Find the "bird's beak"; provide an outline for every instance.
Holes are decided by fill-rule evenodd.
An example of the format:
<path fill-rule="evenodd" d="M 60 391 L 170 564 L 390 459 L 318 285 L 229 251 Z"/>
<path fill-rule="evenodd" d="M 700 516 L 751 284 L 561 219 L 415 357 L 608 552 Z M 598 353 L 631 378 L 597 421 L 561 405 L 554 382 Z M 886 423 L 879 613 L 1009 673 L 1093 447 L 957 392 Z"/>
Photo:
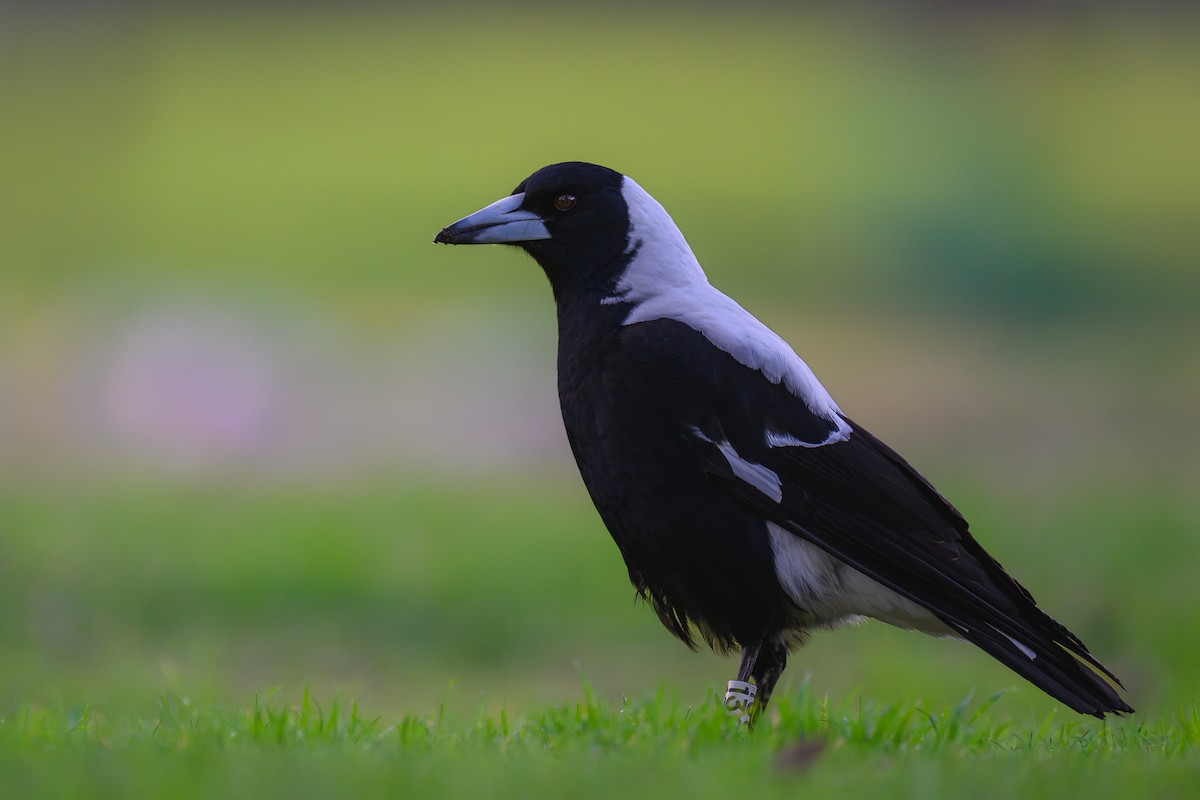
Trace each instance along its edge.
<path fill-rule="evenodd" d="M 444 228 L 434 239 L 434 243 L 457 244 L 519 243 L 552 238 L 543 218 L 533 212 L 520 208 L 525 193 L 519 193 L 504 198 Z"/>

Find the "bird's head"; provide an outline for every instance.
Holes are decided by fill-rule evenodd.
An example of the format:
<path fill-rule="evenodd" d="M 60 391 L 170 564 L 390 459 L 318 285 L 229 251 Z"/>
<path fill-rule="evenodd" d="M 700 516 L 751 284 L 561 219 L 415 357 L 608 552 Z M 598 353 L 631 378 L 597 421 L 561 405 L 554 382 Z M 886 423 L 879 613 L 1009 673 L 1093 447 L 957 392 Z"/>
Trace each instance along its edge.
<path fill-rule="evenodd" d="M 690 258 L 690 252 L 668 214 L 632 180 L 606 167 L 580 162 L 565 162 L 544 167 L 528 177 L 509 195 L 444 228 L 433 241 L 448 244 L 509 244 L 525 250 L 542 266 L 558 294 L 566 287 L 588 286 L 612 292 L 647 239 L 676 238 Z"/>

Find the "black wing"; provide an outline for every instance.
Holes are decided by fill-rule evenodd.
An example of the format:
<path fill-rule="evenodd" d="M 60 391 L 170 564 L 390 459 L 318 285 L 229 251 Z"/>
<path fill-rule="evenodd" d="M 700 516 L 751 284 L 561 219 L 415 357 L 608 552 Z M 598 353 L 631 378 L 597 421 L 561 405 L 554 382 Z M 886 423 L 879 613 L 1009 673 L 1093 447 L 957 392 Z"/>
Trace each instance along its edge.
<path fill-rule="evenodd" d="M 1100 715 L 1106 711 L 1132 711 L 1115 692 L 1116 677 L 1087 651 L 1081 640 L 1037 607 L 1031 594 L 1014 579 L 973 539 L 963 518 L 932 486 L 897 454 L 864 429 L 856 425 L 848 440 L 816 449 L 780 448 L 766 464 L 778 472 L 785 488 L 782 502 L 773 505 L 735 485 L 730 488 L 745 502 L 789 530 L 812 541 L 860 571 L 935 613 L 958 633 L 1076 711 Z"/>
<path fill-rule="evenodd" d="M 728 443 L 744 461 L 760 465 L 779 478 L 777 488 L 735 473 L 717 451 L 698 460 L 698 468 L 708 471 L 717 483 L 760 516 L 813 543 L 868 576 L 934 613 L 956 632 L 1076 711 L 1100 716 L 1107 711 L 1132 711 L 1115 692 L 1119 682 L 1070 631 L 1036 607 L 1033 597 L 974 540 L 962 515 L 901 457 L 866 430 L 843 417 L 852 430 L 847 438 L 824 444 L 837 429 L 837 423 L 813 411 L 792 392 L 708 345 L 701 334 L 678 322 L 661 320 L 628 327 L 622 338 L 626 349 L 647 368 L 641 372 L 685 423 L 712 443 Z M 771 446 L 782 434 L 805 445 Z"/>

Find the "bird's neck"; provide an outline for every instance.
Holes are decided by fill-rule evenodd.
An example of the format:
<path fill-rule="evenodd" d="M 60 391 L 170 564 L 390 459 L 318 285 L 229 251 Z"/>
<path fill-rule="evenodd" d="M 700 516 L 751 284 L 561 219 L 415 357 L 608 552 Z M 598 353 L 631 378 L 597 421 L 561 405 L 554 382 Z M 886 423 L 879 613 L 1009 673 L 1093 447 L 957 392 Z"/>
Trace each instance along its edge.
<path fill-rule="evenodd" d="M 560 354 L 565 350 L 587 350 L 599 340 L 615 334 L 623 325 L 632 307 L 629 303 L 614 298 L 610 285 L 607 290 L 603 287 L 571 292 L 558 297 L 556 302 Z"/>
<path fill-rule="evenodd" d="M 627 179 L 623 192 L 627 204 L 630 222 L 626 249 L 624 255 L 628 262 L 617 281 L 617 295 L 636 304 L 664 293 L 708 283 L 707 277 L 683 234 L 662 205 L 633 181 Z"/>

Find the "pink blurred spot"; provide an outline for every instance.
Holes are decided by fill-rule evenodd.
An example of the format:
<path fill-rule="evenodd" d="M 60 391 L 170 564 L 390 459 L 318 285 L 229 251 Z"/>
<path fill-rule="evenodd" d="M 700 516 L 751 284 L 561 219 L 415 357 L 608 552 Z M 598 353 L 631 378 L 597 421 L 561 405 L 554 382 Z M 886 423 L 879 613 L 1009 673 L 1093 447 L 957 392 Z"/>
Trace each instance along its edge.
<path fill-rule="evenodd" d="M 116 340 L 113 360 L 103 380 L 103 420 L 112 433 L 153 459 L 162 459 L 177 467 L 198 467 L 230 459 L 255 455 L 265 445 L 278 392 L 271 377 L 270 359 L 262 341 L 242 320 L 213 310 L 160 311 L 136 321 Z"/>

